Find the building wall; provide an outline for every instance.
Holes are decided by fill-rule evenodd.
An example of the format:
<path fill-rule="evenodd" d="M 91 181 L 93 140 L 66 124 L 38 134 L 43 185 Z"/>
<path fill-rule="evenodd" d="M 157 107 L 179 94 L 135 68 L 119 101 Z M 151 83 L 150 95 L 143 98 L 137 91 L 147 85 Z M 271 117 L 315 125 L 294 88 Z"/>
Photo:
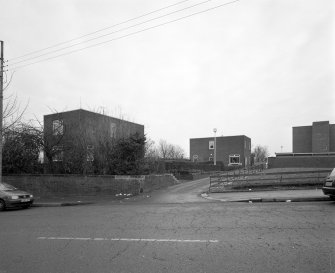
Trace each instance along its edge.
<path fill-rule="evenodd" d="M 81 109 L 77 110 L 58 113 L 44 116 L 44 137 L 49 147 L 57 146 L 61 146 L 64 151 L 71 147 L 76 143 L 79 143 L 83 145 L 93 145 L 93 146 L 101 140 L 114 136 L 115 138 L 126 137 L 137 132 L 142 136 L 144 136 L 144 126 L 139 124 L 134 123 L 118 119 L 104 115 Z M 64 131 L 63 135 L 53 135 L 53 120 L 62 120 L 63 122 Z M 45 161 L 47 159 L 45 155 L 44 157 Z"/>
<path fill-rule="evenodd" d="M 308 168 L 334 168 L 335 166 L 335 156 L 286 156 L 282 157 L 279 156 L 275 157 L 269 157 L 268 160 L 268 168 L 287 168 L 296 167 L 301 168 L 299 167 Z"/>
<path fill-rule="evenodd" d="M 298 127 L 293 127 L 293 153 L 310 153 L 312 150 L 312 126 L 302 126 Z"/>
<path fill-rule="evenodd" d="M 320 122 L 313 122 L 312 126 L 307 126 L 293 127 L 293 153 L 322 153 L 335 152 L 335 124 L 329 124 L 329 121 L 322 121 Z"/>
<path fill-rule="evenodd" d="M 329 131 L 329 136 L 330 140 L 329 142 L 330 150 L 331 152 L 335 152 L 335 124 L 330 124 Z"/>
<path fill-rule="evenodd" d="M 329 123 L 328 121 L 325 121 L 321 122 L 313 122 L 312 131 L 312 152 L 315 153 L 329 152 Z"/>
<path fill-rule="evenodd" d="M 239 136 L 216 137 L 216 147 L 217 145 L 216 154 L 216 160 L 223 162 L 224 166 L 229 166 L 229 155 L 240 154 L 240 163 L 242 163 L 242 166 L 246 166 L 250 165 L 251 145 L 251 139 L 243 135 Z M 205 162 L 209 161 L 209 157 L 214 158 L 214 149 L 209 149 L 209 142 L 214 140 L 214 136 L 209 138 L 198 138 L 190 139 L 190 157 L 193 161 L 193 156 L 197 155 L 198 157 L 197 162 Z"/>
<path fill-rule="evenodd" d="M 72 111 L 62 112 L 44 116 L 44 121 L 45 131 L 47 136 L 52 136 L 52 125 L 53 121 L 59 119 L 63 120 L 64 126 L 64 137 L 71 137 L 73 136 L 78 137 L 83 136 L 91 138 L 93 137 L 95 138 L 99 136 L 106 135 L 110 136 L 112 132 L 111 131 L 111 123 L 115 124 L 115 137 L 129 136 L 131 134 L 138 133 L 142 136 L 144 136 L 144 126 L 142 125 L 115 118 L 81 109 Z"/>

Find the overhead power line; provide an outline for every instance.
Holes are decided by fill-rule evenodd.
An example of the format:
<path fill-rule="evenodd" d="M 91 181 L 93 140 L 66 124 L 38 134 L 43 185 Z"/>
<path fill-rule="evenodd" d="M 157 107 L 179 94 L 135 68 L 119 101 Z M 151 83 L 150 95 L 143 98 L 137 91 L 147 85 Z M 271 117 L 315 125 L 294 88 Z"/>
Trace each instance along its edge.
<path fill-rule="evenodd" d="M 176 19 L 172 20 L 159 24 L 140 30 L 121 36 L 111 39 L 104 41 L 88 46 L 74 50 L 69 51 L 58 55 L 46 58 L 43 59 L 38 61 L 11 68 L 8 70 L 15 70 L 20 69 L 24 67 L 30 66 L 38 63 L 47 61 L 53 59 L 68 55 L 88 49 L 94 47 L 98 46 L 118 40 L 137 34 L 169 24 L 200 14 L 205 13 L 209 11 L 217 9 L 224 6 L 232 4 L 241 0 L 232 0 L 234 1 L 227 2 L 207 9 L 200 11 L 184 16 L 180 17 Z"/>
<path fill-rule="evenodd" d="M 65 50 L 69 48 L 72 48 L 77 46 L 83 44 L 108 36 L 127 30 L 132 28 L 137 27 L 156 20 L 184 11 L 204 4 L 212 1 L 214 0 L 206 0 L 199 3 L 180 9 L 163 15 L 146 20 L 130 26 L 111 32 L 89 39 L 80 42 L 67 46 L 63 47 L 35 56 L 19 61 L 13 63 L 10 65 L 14 66 L 18 64 L 42 57 L 51 54 Z"/>
<path fill-rule="evenodd" d="M 103 28 L 100 29 L 93 32 L 88 33 L 69 40 L 64 41 L 44 48 L 34 51 L 25 54 L 20 56 L 15 57 L 10 59 L 10 61 L 23 58 L 37 53 L 43 51 L 65 44 L 87 37 L 106 30 L 125 24 L 130 22 L 147 16 L 158 12 L 181 4 L 185 2 L 192 1 L 190 0 L 185 0 L 160 8 L 133 18 L 129 19 L 113 25 Z"/>

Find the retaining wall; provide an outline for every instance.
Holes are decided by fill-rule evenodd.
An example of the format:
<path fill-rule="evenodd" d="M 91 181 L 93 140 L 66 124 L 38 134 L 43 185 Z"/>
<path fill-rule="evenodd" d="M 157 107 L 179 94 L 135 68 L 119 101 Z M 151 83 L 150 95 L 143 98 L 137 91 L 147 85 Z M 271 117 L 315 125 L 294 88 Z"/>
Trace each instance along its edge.
<path fill-rule="evenodd" d="M 132 176 L 91 176 L 69 175 L 17 175 L 3 176 L 3 182 L 10 184 L 20 189 L 25 190 L 37 196 L 64 195 L 114 195 L 122 193 L 137 195 L 141 192 L 149 192 L 153 190 L 163 188 L 177 183 L 178 182 L 171 173 L 164 175 Z"/>

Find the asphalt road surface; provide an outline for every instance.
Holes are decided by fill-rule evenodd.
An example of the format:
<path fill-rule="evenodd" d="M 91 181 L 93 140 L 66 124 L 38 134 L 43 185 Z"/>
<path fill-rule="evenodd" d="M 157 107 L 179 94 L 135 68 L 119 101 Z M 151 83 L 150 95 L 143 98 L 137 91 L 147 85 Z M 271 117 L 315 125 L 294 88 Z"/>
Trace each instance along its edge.
<path fill-rule="evenodd" d="M 117 203 L 113 202 L 93 205 L 70 207 L 38 208 L 0 212 L 0 273 L 64 273 L 95 272 L 99 273 L 112 272 L 230 272 L 319 272 L 335 273 L 335 202 L 295 203 L 228 203 L 210 202 L 196 195 L 206 186 L 205 181 L 196 181 L 172 187 L 164 191 L 157 191 L 150 195 L 145 195 Z"/>

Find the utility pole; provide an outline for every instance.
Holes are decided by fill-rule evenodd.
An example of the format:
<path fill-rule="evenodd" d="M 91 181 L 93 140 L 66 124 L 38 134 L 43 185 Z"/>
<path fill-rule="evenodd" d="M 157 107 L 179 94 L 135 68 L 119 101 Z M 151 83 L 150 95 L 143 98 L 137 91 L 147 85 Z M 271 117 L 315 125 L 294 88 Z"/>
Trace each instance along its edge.
<path fill-rule="evenodd" d="M 216 135 L 217 129 L 215 128 L 213 129 L 214 135 L 214 165 L 216 165 L 216 151 L 217 153 L 216 144 Z"/>
<path fill-rule="evenodd" d="M 2 41 L 0 41 L 0 51 L 1 49 L 0 58 L 0 184 L 2 181 L 2 158 L 3 140 L 3 93 L 4 79 L 3 75 L 4 69 L 4 42 Z"/>

